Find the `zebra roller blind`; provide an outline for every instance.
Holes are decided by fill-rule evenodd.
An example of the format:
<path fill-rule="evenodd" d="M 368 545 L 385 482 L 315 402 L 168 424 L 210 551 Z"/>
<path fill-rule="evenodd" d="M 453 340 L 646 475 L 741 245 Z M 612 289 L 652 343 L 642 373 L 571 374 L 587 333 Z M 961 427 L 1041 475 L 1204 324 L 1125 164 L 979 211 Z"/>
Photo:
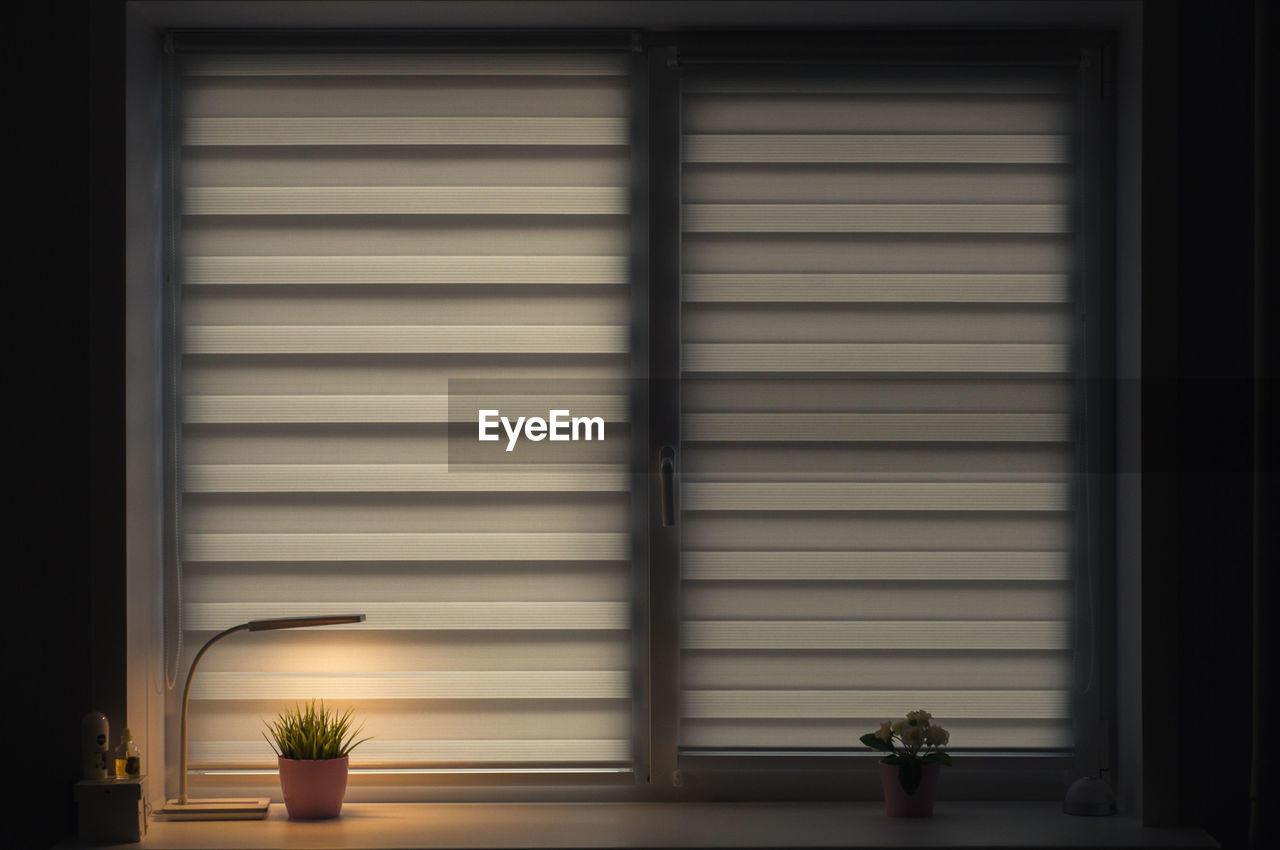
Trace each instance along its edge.
<path fill-rule="evenodd" d="M 1075 470 L 1075 103 L 1071 76 L 1023 67 L 1013 75 L 973 68 L 847 68 L 815 78 L 801 74 L 722 77 L 689 72 L 683 92 L 681 706 L 680 745 L 687 751 L 854 748 L 859 735 L 916 707 L 932 711 L 960 748 L 1045 749 L 1071 747 L 1071 619 L 1076 545 Z"/>
<path fill-rule="evenodd" d="M 625 439 L 538 447 L 541 453 L 505 456 L 500 467 L 450 449 L 476 443 L 476 408 L 501 405 L 503 415 L 548 413 L 538 394 L 482 399 L 485 382 L 609 382 L 630 375 L 628 78 L 625 56 L 606 54 L 193 54 L 179 55 L 176 76 L 177 304 L 181 608 L 185 650 L 177 669 L 184 674 L 195 650 L 213 631 L 256 618 L 331 612 L 366 612 L 365 625 L 237 636 L 219 645 L 201 665 L 192 696 L 190 761 L 193 769 L 271 767 L 275 758 L 260 734 L 262 718 L 312 697 L 355 708 L 373 739 L 354 752 L 354 768 L 454 767 L 627 770 L 632 762 L 630 484 Z M 592 396 L 593 412 L 627 433 L 626 394 Z"/>

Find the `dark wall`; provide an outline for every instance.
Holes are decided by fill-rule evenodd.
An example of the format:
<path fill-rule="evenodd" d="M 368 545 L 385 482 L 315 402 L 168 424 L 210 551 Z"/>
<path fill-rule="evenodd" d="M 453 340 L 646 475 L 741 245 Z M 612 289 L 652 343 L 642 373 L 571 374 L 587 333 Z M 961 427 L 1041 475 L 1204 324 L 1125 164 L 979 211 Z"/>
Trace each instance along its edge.
<path fill-rule="evenodd" d="M 4 715 L 24 773 L 31 767 L 36 782 L 18 811 L 19 838 L 6 831 L 9 846 L 47 847 L 74 829 L 73 783 L 80 777 L 79 721 L 86 712 L 123 699 L 124 681 L 94 683 L 94 655 L 123 645 L 123 586 L 111 579 L 124 571 L 124 494 L 123 77 L 123 3 L 24 3 L 18 8 L 19 26 L 10 30 L 10 90 L 22 93 L 21 108 L 10 123 L 8 193 L 16 223 L 7 247 L 32 262 L 7 276 L 11 351 L 23 353 L 10 361 L 9 378 L 18 384 L 8 415 L 24 412 L 9 448 L 20 472 L 12 474 L 15 517 L 8 528 L 19 553 L 9 572 L 11 623 L 7 656 L 17 664 L 20 687 L 10 692 Z M 124 722 L 111 716 L 113 732 Z"/>
<path fill-rule="evenodd" d="M 1262 315 L 1255 308 L 1255 189 L 1254 4 L 1245 0 L 1185 0 L 1147 4 L 1144 70 L 1143 383 L 1144 545 L 1144 747 L 1156 769 L 1148 772 L 1147 810 L 1187 823 L 1201 823 L 1228 848 L 1247 846 L 1249 792 L 1255 501 L 1255 343 L 1255 321 L 1275 332 L 1275 297 L 1264 292 Z M 30 847 L 45 846 L 74 828 L 71 786 L 78 774 L 78 718 L 91 708 L 119 702 L 123 684 L 94 671 L 93 653 L 108 654 L 124 632 L 111 627 L 123 597 L 110 595 L 124 569 L 123 2 L 102 0 L 90 3 L 31 3 L 23 5 L 19 77 L 28 96 L 24 109 L 40 189 L 24 193 L 23 237 L 10 247 L 36 256 L 39 273 L 13 276 L 12 328 L 33 327 L 37 352 L 15 370 L 37 413 L 32 434 L 12 448 L 33 466 L 16 492 L 33 514 L 10 530 L 39 544 L 10 574 L 21 583 L 21 609 L 46 621 L 10 637 L 35 701 L 6 708 L 10 728 L 17 727 L 23 763 L 37 765 Z M 55 421 L 74 423 L 50 459 L 32 454 L 53 442 Z M 1273 524 L 1279 515 L 1273 502 L 1258 515 Z M 55 149 L 54 138 L 72 138 L 70 150 Z M 1263 392 L 1275 399 L 1274 379 Z"/>
<path fill-rule="evenodd" d="M 1203 825 L 1227 847 L 1245 847 L 1249 818 L 1250 731 L 1253 661 L 1255 243 L 1254 234 L 1255 166 L 1254 3 L 1187 1 L 1146 4 L 1144 78 L 1143 509 L 1144 689 L 1149 695 L 1144 708 L 1144 751 L 1149 754 L 1147 812 Z"/>
<path fill-rule="evenodd" d="M 1276 99 L 1280 98 L 1280 66 L 1275 53 L 1280 40 L 1276 3 L 1259 0 L 1255 4 L 1255 59 L 1257 70 L 1255 93 L 1255 358 L 1255 466 L 1253 619 L 1255 624 L 1253 662 L 1255 693 L 1252 718 L 1254 748 L 1251 835 L 1252 847 L 1273 846 L 1280 840 L 1280 788 L 1262 742 L 1271 721 L 1280 715 L 1280 689 L 1275 686 L 1276 619 L 1271 608 L 1276 598 L 1275 565 L 1280 562 L 1280 457 L 1275 436 L 1280 433 L 1280 353 L 1275 336 L 1280 329 L 1280 266 L 1277 262 L 1277 236 L 1280 232 L 1280 218 L 1277 214 L 1277 190 L 1280 178 L 1274 151 L 1280 150 Z"/>

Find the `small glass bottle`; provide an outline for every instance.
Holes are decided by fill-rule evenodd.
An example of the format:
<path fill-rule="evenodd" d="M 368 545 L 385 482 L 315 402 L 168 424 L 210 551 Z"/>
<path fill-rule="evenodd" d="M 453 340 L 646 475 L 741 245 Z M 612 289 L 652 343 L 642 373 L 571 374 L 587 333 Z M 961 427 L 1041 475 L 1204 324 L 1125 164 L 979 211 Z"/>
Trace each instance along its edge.
<path fill-rule="evenodd" d="M 125 728 L 121 736 L 121 743 L 115 750 L 114 756 L 115 760 L 115 770 L 117 778 L 137 778 L 140 774 L 140 750 L 129 729 Z"/>

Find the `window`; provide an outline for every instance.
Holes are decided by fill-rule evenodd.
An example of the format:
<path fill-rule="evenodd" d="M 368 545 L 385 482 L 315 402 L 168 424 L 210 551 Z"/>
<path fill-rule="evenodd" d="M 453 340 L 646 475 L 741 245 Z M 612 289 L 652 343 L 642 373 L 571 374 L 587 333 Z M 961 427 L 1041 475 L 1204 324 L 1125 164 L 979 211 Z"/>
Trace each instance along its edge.
<path fill-rule="evenodd" d="M 244 639 L 209 656 L 193 694 L 191 760 L 200 794 L 270 766 L 256 730 L 274 704 L 314 696 L 356 704 L 376 738 L 360 750 L 366 793 L 443 777 L 668 788 L 691 776 L 710 794 L 744 776 L 803 775 L 820 786 L 823 760 L 846 764 L 858 733 L 910 708 L 929 708 L 991 765 L 1010 752 L 1061 773 L 1069 752 L 1095 763 L 1106 678 L 1100 619 L 1109 509 L 1090 473 L 1108 438 L 1091 377 L 1107 376 L 1106 342 L 1083 329 L 1106 312 L 1099 51 L 1055 43 L 1029 57 L 944 39 L 934 46 L 796 49 L 761 38 L 744 50 L 714 39 L 616 38 L 568 45 L 531 40 L 407 50 L 233 48 L 207 37 L 178 38 L 174 77 L 174 393 L 173 536 L 185 656 L 168 646 L 168 675 L 185 669 L 199 634 L 259 616 L 361 609 L 365 626 Z M 479 411 L 549 418 L 556 408 L 602 418 L 604 441 L 476 441 Z"/>

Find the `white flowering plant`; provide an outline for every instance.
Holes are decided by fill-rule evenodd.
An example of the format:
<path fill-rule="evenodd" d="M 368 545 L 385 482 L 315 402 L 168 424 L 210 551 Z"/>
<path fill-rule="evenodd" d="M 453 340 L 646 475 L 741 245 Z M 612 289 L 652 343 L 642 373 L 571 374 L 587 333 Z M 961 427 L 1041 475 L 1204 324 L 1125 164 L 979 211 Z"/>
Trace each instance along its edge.
<path fill-rule="evenodd" d="M 950 766 L 953 760 L 941 747 L 949 743 L 949 732 L 941 726 L 934 723 L 932 715 L 924 710 L 909 711 L 903 720 L 883 722 L 877 731 L 862 735 L 860 739 L 864 745 L 887 754 L 881 759 L 882 763 L 899 765 L 899 782 L 905 793 L 912 796 L 920 784 L 924 765 L 936 763 Z"/>

